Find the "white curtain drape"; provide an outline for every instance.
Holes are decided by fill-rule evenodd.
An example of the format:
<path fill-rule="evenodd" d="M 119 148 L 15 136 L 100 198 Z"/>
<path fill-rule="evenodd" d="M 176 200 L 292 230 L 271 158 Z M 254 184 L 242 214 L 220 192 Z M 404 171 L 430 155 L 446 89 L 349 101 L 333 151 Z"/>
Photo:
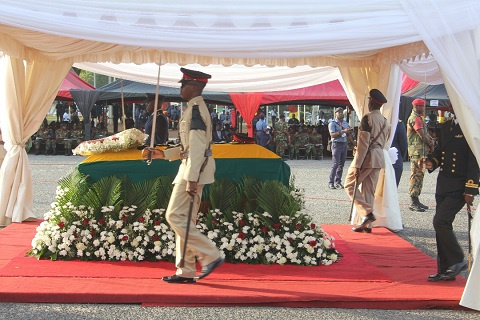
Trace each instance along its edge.
<path fill-rule="evenodd" d="M 368 112 L 368 107 L 367 98 L 370 90 L 376 88 L 385 94 L 388 102 L 382 107 L 382 113 L 386 118 L 392 128 L 390 140 L 386 145 L 384 151 L 385 165 L 385 169 L 382 169 L 377 183 L 374 210 L 377 221 L 375 221 L 374 226 L 384 226 L 394 231 L 403 230 L 402 218 L 398 200 L 395 176 L 388 152 L 396 125 L 398 118 L 398 109 L 400 97 L 401 79 L 400 69 L 397 64 L 390 66 L 380 66 L 377 68 L 349 68 L 341 67 L 340 70 L 344 83 L 344 87 L 348 97 L 360 119 Z M 357 224 L 362 217 L 357 216 L 356 211 L 353 212 L 351 224 Z"/>
<path fill-rule="evenodd" d="M 2 135 L 5 142 L 6 155 L 0 171 L 0 225 L 5 225 L 11 222 L 21 222 L 34 216 L 32 212 L 33 202 L 32 178 L 27 155 L 24 147 L 29 137 L 37 131 L 54 99 L 63 80 L 71 67 L 71 62 L 24 62 L 23 60 L 5 56 L 1 59 L 0 78 L 0 112 L 2 116 Z"/>
<path fill-rule="evenodd" d="M 432 0 L 425 1 L 405 0 L 403 4 L 406 12 L 410 15 L 412 21 L 416 21 L 415 27 L 432 53 L 441 69 L 449 96 L 466 138 L 478 161 L 480 157 L 480 110 L 477 105 L 480 100 L 480 11 L 478 7 L 478 1 L 466 1 L 460 6 L 451 12 L 444 15 L 441 21 L 430 18 L 441 13 L 436 1 Z M 475 262 L 472 269 L 463 295 L 460 304 L 473 309 L 480 310 L 480 257 L 480 219 L 479 208 L 477 207 L 471 233 L 473 244 L 473 251 Z M 459 20 L 463 20 L 461 28 L 455 22 Z"/>

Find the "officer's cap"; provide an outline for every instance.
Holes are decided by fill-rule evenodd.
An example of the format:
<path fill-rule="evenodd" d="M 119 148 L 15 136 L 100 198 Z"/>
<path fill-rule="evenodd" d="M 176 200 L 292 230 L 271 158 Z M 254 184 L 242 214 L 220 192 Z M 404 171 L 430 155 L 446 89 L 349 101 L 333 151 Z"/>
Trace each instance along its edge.
<path fill-rule="evenodd" d="M 385 97 L 382 92 L 381 92 L 377 89 L 372 89 L 369 94 L 372 101 L 376 103 L 381 105 L 385 103 L 387 103 L 387 99 Z"/>
<path fill-rule="evenodd" d="M 425 100 L 421 99 L 422 98 L 418 98 L 412 101 L 412 103 L 413 106 L 424 106 L 425 104 Z"/>
<path fill-rule="evenodd" d="M 156 100 L 155 99 L 155 94 L 150 93 L 146 93 L 146 98 L 144 102 L 146 103 L 152 101 Z M 165 96 L 161 95 L 158 95 L 158 101 L 160 101 L 164 100 Z"/>
<path fill-rule="evenodd" d="M 191 81 L 196 81 L 206 83 L 209 81 L 207 80 L 211 78 L 211 75 L 199 71 L 187 69 L 182 67 L 180 70 L 183 73 L 183 77 L 179 82 L 183 84 L 184 83 Z"/>

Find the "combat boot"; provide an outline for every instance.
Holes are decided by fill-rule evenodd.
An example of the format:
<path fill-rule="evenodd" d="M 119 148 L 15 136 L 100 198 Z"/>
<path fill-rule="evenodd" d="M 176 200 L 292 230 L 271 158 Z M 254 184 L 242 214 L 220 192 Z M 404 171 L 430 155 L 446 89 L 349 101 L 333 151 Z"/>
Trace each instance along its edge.
<path fill-rule="evenodd" d="M 429 208 L 428 206 L 421 203 L 417 197 L 418 204 L 417 202 L 417 204 L 418 206 L 426 210 L 430 209 Z"/>
<path fill-rule="evenodd" d="M 424 208 L 420 206 L 420 201 L 419 203 L 418 197 L 411 197 L 411 206 L 410 204 L 409 209 L 412 211 L 421 212 L 425 212 L 425 210 Z"/>

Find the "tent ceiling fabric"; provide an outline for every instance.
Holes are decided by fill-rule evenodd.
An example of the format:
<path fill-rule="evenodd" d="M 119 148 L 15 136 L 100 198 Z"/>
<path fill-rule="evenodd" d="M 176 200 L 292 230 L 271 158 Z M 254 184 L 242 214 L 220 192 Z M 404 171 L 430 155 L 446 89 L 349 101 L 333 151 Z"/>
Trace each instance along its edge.
<path fill-rule="evenodd" d="M 233 2 L 218 1 L 200 2 L 191 0 L 174 3 L 160 3 L 156 1 L 142 1 L 141 5 L 135 2 L 113 1 L 84 1 L 77 5 L 65 0 L 27 0 L 23 1 L 2 1 L 0 5 L 0 49 L 11 55 L 29 60 L 40 59 L 70 59 L 74 62 L 132 62 L 138 64 L 152 62 L 187 64 L 187 63 L 232 65 L 239 64 L 250 66 L 255 64 L 293 66 L 303 65 L 318 66 L 332 65 L 370 67 L 379 62 L 389 63 L 411 58 L 428 52 L 410 18 L 403 8 L 401 0 L 385 0 L 380 3 L 376 0 L 344 0 L 341 5 L 337 2 L 325 2 L 320 5 L 317 1 L 300 0 L 295 2 L 274 0 Z M 439 0 L 441 14 L 450 15 L 459 6 L 458 2 Z M 469 25 L 458 22 L 459 30 L 469 29 Z"/>
<path fill-rule="evenodd" d="M 213 91 L 236 92 L 266 92 L 284 90 L 296 89 L 328 82 L 338 79 L 340 77 L 340 73 L 337 68 L 331 67 L 318 67 L 314 68 L 307 66 L 301 66 L 292 68 L 286 67 L 274 67 L 270 68 L 265 66 L 246 67 L 241 65 L 237 65 L 226 67 L 219 65 L 211 65 L 203 67 L 195 64 L 189 64 L 187 68 L 198 69 L 212 75 L 212 79 L 208 81 L 207 89 Z M 158 65 L 153 63 L 140 65 L 133 64 L 93 63 L 76 63 L 76 67 L 94 72 L 128 80 L 156 85 L 158 73 Z M 160 75 L 160 85 L 165 86 L 179 88 L 180 84 L 178 82 L 182 77 L 179 64 L 165 64 L 161 66 Z"/>

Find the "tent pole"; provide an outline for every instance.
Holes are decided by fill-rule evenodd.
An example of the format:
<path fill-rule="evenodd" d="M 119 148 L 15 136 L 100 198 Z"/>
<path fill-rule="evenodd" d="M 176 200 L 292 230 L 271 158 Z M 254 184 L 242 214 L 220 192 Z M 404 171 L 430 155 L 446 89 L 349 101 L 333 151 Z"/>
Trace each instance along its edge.
<path fill-rule="evenodd" d="M 120 80 L 121 88 L 121 99 L 122 117 L 122 121 L 124 130 L 126 130 L 125 117 L 124 97 L 123 86 L 123 79 Z"/>

